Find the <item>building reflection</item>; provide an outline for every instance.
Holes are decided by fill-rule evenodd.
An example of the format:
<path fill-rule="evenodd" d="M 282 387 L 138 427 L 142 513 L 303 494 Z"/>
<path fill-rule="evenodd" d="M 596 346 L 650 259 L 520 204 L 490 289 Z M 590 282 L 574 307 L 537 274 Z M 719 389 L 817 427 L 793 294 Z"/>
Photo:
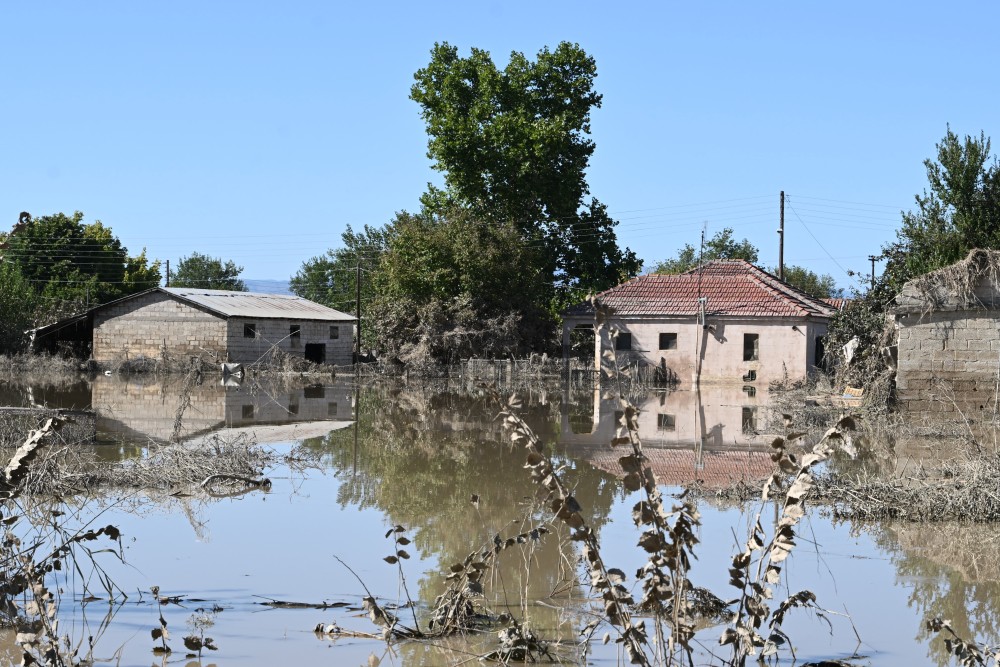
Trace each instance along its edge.
<path fill-rule="evenodd" d="M 700 484 L 710 488 L 721 488 L 737 482 L 763 480 L 773 472 L 769 443 L 773 437 L 760 431 L 766 428 L 764 410 L 768 399 L 766 391 L 745 388 L 718 386 L 685 391 L 658 391 L 630 399 L 639 410 L 638 431 L 644 451 L 660 483 L 670 485 Z M 618 476 L 625 475 L 617 461 L 625 452 L 620 448 L 611 449 L 610 444 L 618 434 L 622 413 L 619 401 L 594 389 L 590 401 L 564 401 L 559 440 L 571 454 L 585 458 L 595 466 Z"/>
<path fill-rule="evenodd" d="M 316 424 L 316 435 L 322 435 L 354 419 L 353 387 L 343 384 L 290 387 L 252 383 L 230 386 L 207 381 L 200 384 L 185 384 L 181 378 L 162 379 L 140 376 L 122 378 L 98 376 L 93 382 L 91 405 L 98 415 L 97 428 L 99 438 L 119 441 L 160 443 L 186 441 L 224 429 L 239 429 L 248 427 Z M 311 433 L 307 428 L 297 428 L 294 433 Z"/>

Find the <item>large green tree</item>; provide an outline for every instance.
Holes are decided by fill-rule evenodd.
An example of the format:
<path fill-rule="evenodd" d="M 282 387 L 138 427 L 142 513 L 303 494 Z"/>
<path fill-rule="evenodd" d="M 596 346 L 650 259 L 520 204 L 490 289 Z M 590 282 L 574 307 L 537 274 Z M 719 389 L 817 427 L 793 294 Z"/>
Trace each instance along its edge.
<path fill-rule="evenodd" d="M 237 291 L 248 291 L 245 283 L 239 277 L 243 270 L 243 266 L 238 266 L 231 260 L 226 261 L 193 251 L 190 256 L 182 257 L 178 263 L 176 272 L 170 276 L 170 287 L 188 287 Z"/>
<path fill-rule="evenodd" d="M 473 48 L 469 57 L 460 57 L 457 48 L 446 43 L 435 44 L 429 64 L 416 73 L 410 97 L 420 105 L 429 136 L 428 153 L 434 168 L 444 174 L 444 190 L 431 187 L 421 200 L 425 209 L 434 214 L 461 206 L 485 222 L 513 224 L 525 241 L 539 247 L 543 278 L 553 286 L 553 304 L 561 305 L 585 292 L 602 290 L 638 273 L 640 263 L 632 251 L 619 249 L 614 229 L 617 224 L 597 198 L 591 198 L 585 172 L 596 144 L 590 139 L 590 111 L 601 106 L 601 95 L 594 90 L 596 62 L 577 45 L 563 41 L 554 50 L 542 49 L 533 61 L 514 51 L 506 67 L 499 70 L 487 51 Z"/>
<path fill-rule="evenodd" d="M 895 241 L 883 247 L 884 270 L 868 291 L 860 295 L 835 317 L 830 330 L 831 350 L 855 338 L 861 343 L 850 367 L 844 367 L 846 381 L 865 384 L 886 370 L 879 343 L 882 337 L 887 309 L 907 281 L 917 276 L 953 263 L 965 257 L 974 248 L 1000 249 L 1000 165 L 996 155 L 991 153 L 990 139 L 984 135 L 959 137 L 948 126 L 944 137 L 936 146 L 936 159 L 924 160 L 929 187 L 915 197 L 915 208 L 902 214 L 902 222 Z"/>
<path fill-rule="evenodd" d="M 387 246 L 389 236 L 393 225 L 377 229 L 366 224 L 361 232 L 355 232 L 349 224 L 341 236 L 342 246 L 305 261 L 290 281 L 290 289 L 296 295 L 341 311 L 356 315 L 357 278 L 359 266 L 361 270 L 361 293 L 362 303 L 370 303 L 375 296 L 373 279 Z"/>
<path fill-rule="evenodd" d="M 149 261 L 144 251 L 132 257 L 113 231 L 99 221 L 84 223 L 84 214 L 78 211 L 71 216 L 59 213 L 32 219 L 24 213 L 22 221 L 4 238 L 3 263 L 13 263 L 22 277 L 42 299 L 34 320 L 41 324 L 82 309 L 156 286 L 160 281 L 160 261 Z"/>
<path fill-rule="evenodd" d="M 29 282 L 23 277 L 16 263 L 0 260 L 0 334 L 0 352 L 6 353 L 19 351 L 24 348 L 27 342 L 26 331 L 33 326 L 39 298 Z"/>
<path fill-rule="evenodd" d="M 388 244 L 373 281 L 377 295 L 370 308 L 378 349 L 407 361 L 429 363 L 476 355 L 495 356 L 521 355 L 532 350 L 545 348 L 551 341 L 552 322 L 544 302 L 550 286 L 538 265 L 539 248 L 525 241 L 514 224 L 487 221 L 463 208 L 453 208 L 441 214 L 398 215 L 387 236 Z"/>

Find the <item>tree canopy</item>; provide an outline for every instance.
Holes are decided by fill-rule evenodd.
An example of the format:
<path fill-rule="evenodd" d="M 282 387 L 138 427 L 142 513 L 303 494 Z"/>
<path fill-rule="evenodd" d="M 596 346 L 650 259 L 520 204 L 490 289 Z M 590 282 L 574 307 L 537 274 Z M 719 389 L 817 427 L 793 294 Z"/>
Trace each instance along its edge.
<path fill-rule="evenodd" d="M 25 212 L 11 232 L 3 235 L 0 265 L 7 268 L 0 275 L 0 289 L 11 298 L 21 293 L 23 302 L 31 314 L 29 325 L 42 325 L 92 306 L 157 286 L 160 281 L 160 261 L 149 261 L 144 250 L 137 255 L 131 255 L 111 229 L 100 221 L 85 223 L 83 213 L 77 211 L 71 216 L 61 213 L 33 218 Z M 14 306 L 6 302 L 4 312 L 15 312 Z"/>
<path fill-rule="evenodd" d="M 706 262 L 718 259 L 743 259 L 753 264 L 758 263 L 759 251 L 749 240 L 745 238 L 738 242 L 733 239 L 733 228 L 726 227 L 719 231 L 709 239 L 704 242 L 704 247 L 702 251 L 686 243 L 678 252 L 676 257 L 659 262 L 650 273 L 665 274 L 674 274 L 681 273 L 697 267 L 701 262 Z"/>
<path fill-rule="evenodd" d="M 237 266 L 232 260 L 224 261 L 220 258 L 214 258 L 194 251 L 190 256 L 182 257 L 178 263 L 176 272 L 170 276 L 170 287 L 190 287 L 236 291 L 248 291 L 245 283 L 239 277 L 243 270 L 243 266 Z"/>
<path fill-rule="evenodd" d="M 422 199 L 424 209 L 433 214 L 461 206 L 485 222 L 513 224 L 527 242 L 540 248 L 540 267 L 562 305 L 588 291 L 601 291 L 637 274 L 640 264 L 633 251 L 619 249 L 614 229 L 617 224 L 597 198 L 587 199 L 590 192 L 585 173 L 596 144 L 590 139 L 590 111 L 601 106 L 601 95 L 593 90 L 597 64 L 579 45 L 562 42 L 554 50 L 542 49 L 533 61 L 518 52 L 512 52 L 507 67 L 499 70 L 488 52 L 473 48 L 469 57 L 460 57 L 457 48 L 446 43 L 434 45 L 429 65 L 416 72 L 410 98 L 418 103 L 429 134 L 428 155 L 434 162 L 433 168 L 444 174 L 444 191 L 431 186 Z"/>
<path fill-rule="evenodd" d="M 886 311 L 905 283 L 912 278 L 959 261 L 975 248 L 1000 249 L 1000 163 L 991 150 L 990 139 L 982 133 L 977 137 L 967 135 L 962 140 L 948 126 L 944 137 L 936 146 L 936 159 L 924 160 L 928 184 L 922 193 L 915 196 L 916 208 L 902 213 L 902 222 L 895 241 L 883 247 L 884 269 L 869 290 L 855 299 L 835 317 L 830 329 L 831 349 L 857 337 L 860 343 L 851 368 L 847 370 L 846 381 L 866 383 L 885 369 L 878 342 L 883 332 Z"/>

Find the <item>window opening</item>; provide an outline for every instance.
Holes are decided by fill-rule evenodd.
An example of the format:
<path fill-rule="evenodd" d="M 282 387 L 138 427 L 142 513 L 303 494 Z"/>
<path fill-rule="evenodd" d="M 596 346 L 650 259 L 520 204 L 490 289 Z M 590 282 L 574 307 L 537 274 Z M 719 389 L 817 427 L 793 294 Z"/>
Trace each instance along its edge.
<path fill-rule="evenodd" d="M 290 325 L 289 332 L 290 339 L 292 347 L 298 347 L 301 341 L 301 325 L 293 324 L 295 325 Z"/>
<path fill-rule="evenodd" d="M 625 332 L 619 332 L 616 338 L 615 345 L 615 349 L 618 351 L 627 351 L 632 349 L 632 334 Z"/>
<path fill-rule="evenodd" d="M 657 416 L 657 426 L 658 430 L 667 431 L 675 431 L 675 424 L 676 420 L 675 415 L 660 413 Z"/>
<path fill-rule="evenodd" d="M 757 408 L 753 407 L 744 407 L 742 410 L 742 430 L 743 434 L 748 435 L 756 434 L 757 430 Z"/>
<path fill-rule="evenodd" d="M 757 361 L 759 358 L 759 334 L 749 334 L 744 334 L 743 359 L 745 361 Z"/>
<path fill-rule="evenodd" d="M 669 350 L 677 348 L 677 333 L 659 333 L 659 350 Z"/>
<path fill-rule="evenodd" d="M 257 334 L 256 323 L 244 323 L 243 336 L 246 338 L 256 338 Z"/>

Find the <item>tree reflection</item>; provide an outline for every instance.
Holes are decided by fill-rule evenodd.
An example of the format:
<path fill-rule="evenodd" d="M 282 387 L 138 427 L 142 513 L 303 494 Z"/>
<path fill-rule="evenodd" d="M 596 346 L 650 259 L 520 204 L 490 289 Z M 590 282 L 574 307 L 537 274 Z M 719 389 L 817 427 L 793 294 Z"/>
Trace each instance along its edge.
<path fill-rule="evenodd" d="M 917 634 L 918 641 L 927 643 L 930 657 L 940 666 L 951 664 L 951 657 L 946 650 L 943 639 L 926 630 L 925 622 L 936 617 L 950 620 L 955 632 L 964 639 L 995 644 L 1000 640 L 1000 532 L 994 524 L 936 523 L 932 524 L 894 523 L 883 527 L 876 534 L 876 541 L 884 548 L 892 552 L 898 580 L 910 587 L 909 606 L 918 610 L 921 617 Z"/>
<path fill-rule="evenodd" d="M 366 389 L 358 396 L 357 433 L 349 428 L 309 444 L 324 451 L 341 483 L 338 496 L 340 505 L 380 509 L 391 523 L 404 525 L 422 555 L 438 557 L 439 571 L 420 580 L 420 598 L 429 603 L 440 593 L 449 564 L 462 561 L 470 552 L 492 542 L 495 533 L 507 538 L 543 521 L 548 513 L 540 507 L 536 488 L 523 468 L 523 452 L 513 449 L 495 418 L 498 409 L 484 397 L 453 392 Z M 522 598 L 534 600 L 574 586 L 577 580 L 575 552 L 558 529 L 539 543 L 529 542 L 504 554 L 494 582 L 495 603 L 516 605 Z M 566 479 L 576 487 L 576 497 L 591 514 L 590 520 L 595 529 L 605 524 L 619 488 L 613 477 L 589 465 L 556 455 L 558 462 L 566 467 Z M 558 430 L 560 406 L 539 398 L 525 401 L 524 414 L 534 428 L 553 448 Z M 474 493 L 479 499 L 475 507 L 470 500 Z M 392 550 L 387 540 L 386 555 Z"/>

